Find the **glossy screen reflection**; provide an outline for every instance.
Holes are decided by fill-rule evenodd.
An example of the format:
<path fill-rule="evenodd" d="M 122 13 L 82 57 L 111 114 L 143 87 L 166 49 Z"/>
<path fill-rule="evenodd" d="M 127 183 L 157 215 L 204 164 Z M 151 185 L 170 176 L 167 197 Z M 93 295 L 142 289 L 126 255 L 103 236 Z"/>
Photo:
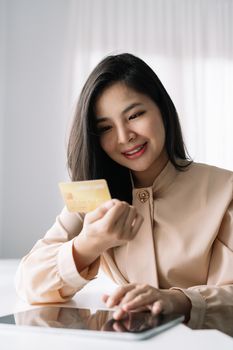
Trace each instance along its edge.
<path fill-rule="evenodd" d="M 115 321 L 112 317 L 114 311 L 98 310 L 94 313 L 91 313 L 91 310 L 66 307 L 47 306 L 45 307 L 37 308 L 2 317 L 0 317 L 0 323 L 28 326 L 48 327 L 70 329 L 76 329 L 97 331 L 118 332 L 139 333 L 152 328 L 157 327 L 171 320 L 171 317 L 167 316 L 162 316 L 158 317 L 152 316 L 150 312 L 146 312 L 130 313 L 127 318 L 121 321 Z M 200 329 L 217 329 L 233 337 L 233 307 L 228 306 L 222 306 L 217 308 L 214 313 L 207 313 L 204 324 Z"/>
<path fill-rule="evenodd" d="M 83 309 L 63 307 L 53 307 L 45 307 L 32 309 L 3 317 L 0 318 L 0 323 L 28 326 L 51 327 L 56 328 L 77 329 L 98 331 L 127 332 L 135 333 L 144 331 L 158 326 L 170 320 L 171 318 L 163 316 L 155 317 L 149 312 L 141 312 L 129 313 L 128 317 L 121 321 L 117 321 L 112 318 L 113 311 L 101 310 L 97 310 L 94 314 L 88 309 Z"/>

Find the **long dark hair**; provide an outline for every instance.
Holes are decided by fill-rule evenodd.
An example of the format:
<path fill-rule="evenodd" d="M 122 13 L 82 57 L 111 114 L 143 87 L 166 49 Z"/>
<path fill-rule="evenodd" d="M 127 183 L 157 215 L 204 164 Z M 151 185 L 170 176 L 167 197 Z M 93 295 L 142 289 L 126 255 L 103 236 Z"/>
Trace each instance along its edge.
<path fill-rule="evenodd" d="M 165 145 L 168 156 L 172 164 L 180 171 L 184 170 L 191 162 L 187 154 L 184 144 L 178 116 L 176 109 L 170 97 L 159 79 L 152 69 L 141 59 L 131 54 L 126 53 L 122 54 L 109 56 L 103 59 L 92 72 L 86 82 L 81 92 L 79 99 L 70 133 L 67 152 L 68 166 L 72 181 L 87 180 L 105 178 L 108 183 L 112 197 L 132 203 L 132 188 L 129 170 L 115 162 L 104 152 L 100 146 L 98 134 L 96 134 L 95 115 L 94 109 L 96 100 L 101 93 L 108 87 L 117 82 L 122 82 L 136 91 L 144 94 L 151 98 L 156 104 L 160 110 L 162 117 L 165 130 Z M 184 160 L 182 166 L 180 160 Z"/>

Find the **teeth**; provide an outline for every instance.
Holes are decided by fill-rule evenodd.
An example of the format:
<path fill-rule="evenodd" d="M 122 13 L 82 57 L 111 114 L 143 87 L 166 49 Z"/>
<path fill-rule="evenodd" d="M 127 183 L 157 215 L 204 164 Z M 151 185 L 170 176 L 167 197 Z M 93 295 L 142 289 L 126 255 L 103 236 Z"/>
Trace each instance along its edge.
<path fill-rule="evenodd" d="M 144 145 L 141 146 L 134 150 L 129 152 L 126 152 L 127 155 L 131 155 L 136 153 L 142 149 Z"/>

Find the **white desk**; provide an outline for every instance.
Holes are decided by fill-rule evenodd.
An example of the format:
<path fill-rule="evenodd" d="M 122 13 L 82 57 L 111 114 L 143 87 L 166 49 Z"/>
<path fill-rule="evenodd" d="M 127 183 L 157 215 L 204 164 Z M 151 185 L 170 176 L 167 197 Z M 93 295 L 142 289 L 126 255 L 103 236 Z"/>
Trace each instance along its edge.
<path fill-rule="evenodd" d="M 129 342 L 106 340 L 93 339 L 67 335 L 61 335 L 37 333 L 23 331 L 19 332 L 4 330 L 0 330 L 0 348 L 3 350 L 25 350 L 29 349 L 36 350 L 45 350 L 55 348 L 55 350 L 65 349 L 68 350 L 90 350 L 88 349 L 103 350 L 119 350 L 119 348 L 130 350 L 140 349 L 147 350 L 156 350 L 160 349 L 165 350 L 169 349 L 190 350 L 194 349 L 197 350 L 206 349 L 217 350 L 221 349 L 226 350 L 233 350 L 233 338 L 215 330 L 196 330 L 194 331 L 181 324 L 148 340 L 137 342 Z M 0 260 L 0 315 L 4 315 L 10 313 L 20 310 L 25 310 L 32 307 L 18 299 L 15 292 L 13 279 L 18 264 L 18 260 Z M 76 296 L 69 304 L 73 306 L 84 307 L 96 309 L 104 306 L 100 299 L 103 292 L 114 290 L 115 286 L 109 279 L 102 275 L 95 280 L 91 282 L 81 291 Z"/>

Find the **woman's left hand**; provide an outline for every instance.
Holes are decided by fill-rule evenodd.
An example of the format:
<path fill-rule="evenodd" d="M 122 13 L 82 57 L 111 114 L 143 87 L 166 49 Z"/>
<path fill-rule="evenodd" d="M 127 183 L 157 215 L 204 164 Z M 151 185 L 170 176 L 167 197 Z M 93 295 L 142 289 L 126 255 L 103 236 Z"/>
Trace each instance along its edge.
<path fill-rule="evenodd" d="M 108 307 L 112 308 L 118 306 L 117 310 L 114 312 L 113 317 L 117 320 L 124 318 L 129 311 L 136 311 L 149 310 L 155 315 L 162 313 L 167 314 L 181 314 L 185 315 L 186 322 L 189 318 L 191 307 L 191 302 L 182 291 L 178 290 L 163 290 L 157 289 L 149 285 L 143 284 L 129 284 L 124 286 L 118 287 L 114 293 L 111 296 L 107 295 L 103 295 L 103 300 Z"/>

